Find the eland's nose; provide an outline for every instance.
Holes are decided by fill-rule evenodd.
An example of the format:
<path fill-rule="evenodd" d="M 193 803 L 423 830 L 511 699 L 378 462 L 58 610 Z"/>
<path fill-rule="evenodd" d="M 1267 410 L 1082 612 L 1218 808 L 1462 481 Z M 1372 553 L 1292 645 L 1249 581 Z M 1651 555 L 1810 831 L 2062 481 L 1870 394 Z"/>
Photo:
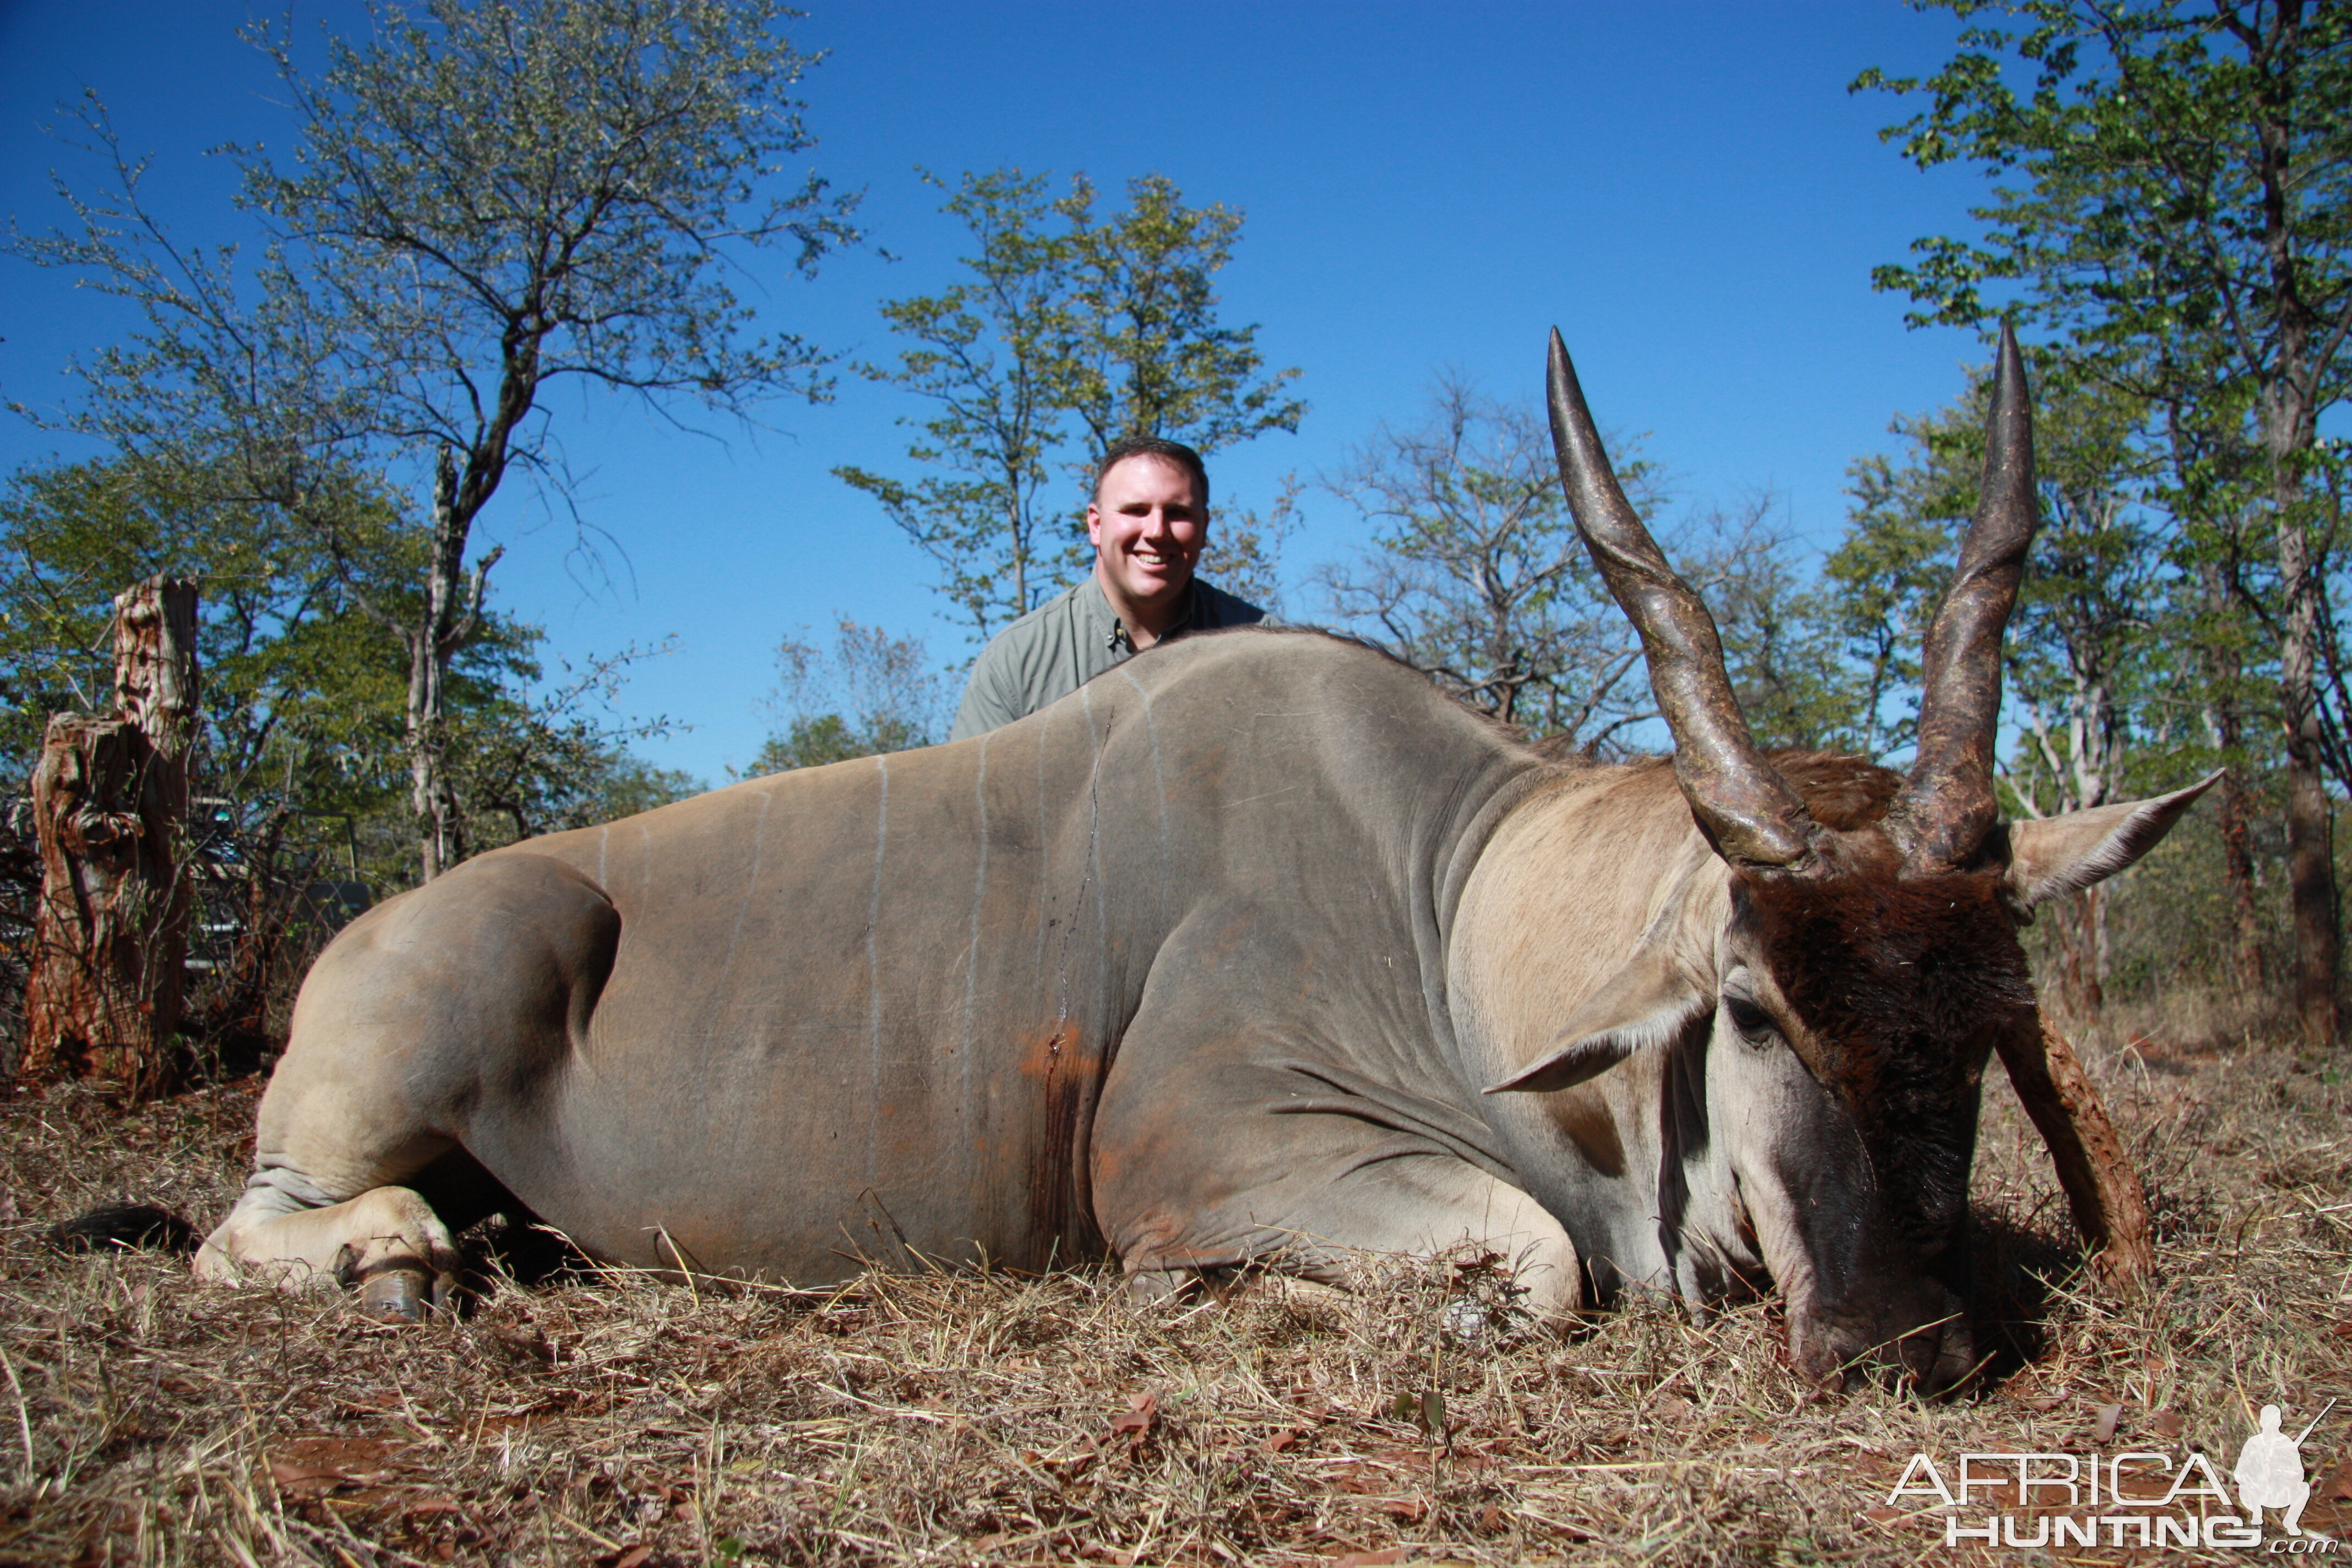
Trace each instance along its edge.
<path fill-rule="evenodd" d="M 1970 1375 L 1977 1363 L 1972 1333 L 1958 1298 L 1939 1285 L 1927 1284 L 1901 1303 L 1873 1313 L 1825 1313 L 1790 1323 L 1790 1353 L 1800 1373 L 1816 1384 L 1857 1391 L 1870 1375 L 1909 1380 L 1922 1393 L 1947 1392 Z"/>

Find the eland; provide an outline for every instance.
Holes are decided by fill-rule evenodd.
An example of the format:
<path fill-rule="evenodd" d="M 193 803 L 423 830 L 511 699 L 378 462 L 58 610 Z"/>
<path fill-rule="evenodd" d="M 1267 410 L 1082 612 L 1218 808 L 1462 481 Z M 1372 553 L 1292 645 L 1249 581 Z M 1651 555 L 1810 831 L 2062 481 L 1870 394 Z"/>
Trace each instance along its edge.
<path fill-rule="evenodd" d="M 595 1258 L 653 1268 L 826 1284 L 874 1265 L 1041 1268 L 1108 1256 L 1148 1297 L 1249 1265 L 1343 1281 L 1357 1255 L 1480 1247 L 1509 1260 L 1526 1309 L 1554 1317 L 1645 1286 L 1697 1301 L 1777 1285 L 1797 1367 L 1822 1379 L 1875 1363 L 1931 1387 L 1954 1384 L 1976 1361 L 1963 1311 L 1966 1198 L 1986 1063 L 2040 1026 L 2020 928 L 2036 904 L 2120 871 L 2156 843 L 2203 787 L 2053 819 L 2003 823 L 1992 788 L 2000 643 L 2035 524 L 2030 417 L 2019 353 L 2005 333 L 1991 402 L 1983 500 L 1927 641 L 1917 758 L 1903 774 L 1855 759 L 1760 752 L 1734 700 L 1714 623 L 1625 502 L 1556 333 L 1549 402 L 1563 481 L 1582 538 L 1642 639 L 1674 757 L 1627 765 L 1552 762 L 1379 652 L 1313 632 L 1240 630 L 1156 648 L 1012 726 L 960 743 L 757 779 L 644 815 L 489 852 L 361 917 L 316 962 L 260 1110 L 255 1174 L 196 1262 L 205 1278 L 356 1283 L 370 1310 L 414 1319 L 451 1287 L 457 1229 L 491 1208 L 523 1206 Z"/>

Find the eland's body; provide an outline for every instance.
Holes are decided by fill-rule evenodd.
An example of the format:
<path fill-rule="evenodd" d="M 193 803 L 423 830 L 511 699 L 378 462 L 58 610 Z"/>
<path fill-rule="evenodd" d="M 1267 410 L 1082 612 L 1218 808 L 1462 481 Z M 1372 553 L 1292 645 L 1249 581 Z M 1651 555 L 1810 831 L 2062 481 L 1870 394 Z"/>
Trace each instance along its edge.
<path fill-rule="evenodd" d="M 1538 760 L 1388 659 L 1309 633 L 1230 633 L 1171 645 L 1029 719 L 968 742 L 762 778 L 606 826 L 548 837 L 486 856 L 372 912 L 336 941 L 308 983 L 261 1121 L 262 1185 L 279 1162 L 337 1198 L 404 1180 L 459 1148 L 534 1212 L 600 1257 L 825 1283 L 876 1259 L 1039 1268 L 1113 1249 L 1139 1268 L 1232 1264 L 1287 1243 L 1408 1246 L 1387 1193 L 1414 1167 L 1364 1163 L 1360 1219 L 1331 1213 L 1335 1168 L 1376 1154 L 1510 1166 L 1475 1102 L 1484 1072 L 1448 1027 L 1447 945 L 1464 881 L 1495 816 L 1541 771 Z"/>
<path fill-rule="evenodd" d="M 1972 1357 L 1954 1292 L 1979 1077 L 1997 1043 L 2036 1024 L 2016 921 L 2035 900 L 2118 869 L 2156 839 L 2193 794 L 1999 831 L 1936 742 L 1937 668 L 1970 668 L 1966 637 L 1931 655 L 1921 766 L 1907 779 L 1853 761 L 1756 755 L 1706 647 L 1599 493 L 1556 379 L 1564 470 L 1596 557 L 1651 643 L 1653 677 L 1683 749 L 1674 767 L 1552 764 L 1378 653 L 1314 634 L 1240 630 L 1170 645 L 1009 728 L 952 745 L 761 779 L 636 817 L 486 855 L 356 921 L 318 962 L 261 1113 L 257 1175 L 198 1261 L 210 1275 L 357 1276 L 377 1306 L 413 1312 L 450 1262 L 464 1188 L 510 1194 L 600 1258 L 822 1284 L 873 1263 L 1038 1267 L 1109 1252 L 1147 1289 L 1253 1260 L 1336 1278 L 1355 1250 L 1429 1252 L 1468 1242 L 1511 1258 L 1533 1307 L 1556 1312 L 1639 1281 L 1702 1300 L 1769 1278 L 1787 1293 L 1797 1359 L 1818 1374 L 1878 1352 L 1933 1382 L 1959 1376 Z M 2021 557 L 2028 513 L 2000 547 Z"/>

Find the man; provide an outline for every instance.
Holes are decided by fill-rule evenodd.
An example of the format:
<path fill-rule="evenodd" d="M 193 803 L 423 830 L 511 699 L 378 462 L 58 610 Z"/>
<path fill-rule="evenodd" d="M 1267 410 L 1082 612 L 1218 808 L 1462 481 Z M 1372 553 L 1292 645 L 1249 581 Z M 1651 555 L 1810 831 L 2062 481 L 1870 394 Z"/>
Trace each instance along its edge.
<path fill-rule="evenodd" d="M 2240 1486 L 2240 1500 L 2250 1525 L 2259 1528 L 2263 1508 L 2284 1510 L 2281 1523 L 2290 1535 L 2300 1536 L 2299 1520 L 2312 1490 L 2305 1478 L 2299 1447 L 2317 1422 L 2306 1426 L 2300 1436 L 2289 1439 L 2281 1430 L 2282 1411 L 2278 1405 L 2265 1405 L 2259 1412 L 2259 1430 L 2249 1437 L 2242 1448 L 2233 1474 Z"/>
<path fill-rule="evenodd" d="M 1050 602 L 1017 619 L 988 644 L 976 662 L 949 739 L 961 740 L 988 731 L 1038 710 L 1141 650 L 1192 631 L 1261 623 L 1266 613 L 1194 577 L 1194 569 L 1207 539 L 1209 486 L 1201 457 L 1187 446 L 1156 437 L 1133 436 L 1115 443 L 1102 458 L 1086 521 L 1097 560 L 1089 576 Z"/>

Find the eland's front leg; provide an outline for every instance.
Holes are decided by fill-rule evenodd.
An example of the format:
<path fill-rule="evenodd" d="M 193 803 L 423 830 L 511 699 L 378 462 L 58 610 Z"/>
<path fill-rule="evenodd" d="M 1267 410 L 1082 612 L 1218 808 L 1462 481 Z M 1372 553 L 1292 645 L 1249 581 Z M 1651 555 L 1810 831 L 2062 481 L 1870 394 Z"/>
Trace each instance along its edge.
<path fill-rule="evenodd" d="M 589 1020 L 617 950 L 621 921 L 600 889 L 574 869 L 545 857 L 510 851 L 472 861 L 362 917 L 322 953 L 298 998 L 288 1048 L 259 1109 L 256 1171 L 238 1203 L 197 1254 L 198 1277 L 221 1282 L 254 1278 L 291 1289 L 331 1281 L 357 1285 L 368 1310 L 414 1321 L 450 1292 L 458 1258 L 449 1220 L 425 1194 L 446 1185 L 427 1179 L 457 1171 L 479 1190 L 496 1188 L 464 1152 L 468 1129 L 483 1115 L 509 1118 L 537 1101 L 584 1047 Z"/>
<path fill-rule="evenodd" d="M 1339 1067 L 1318 1067 L 1293 1044 L 1251 1026 L 1223 1031 L 1186 1019 L 1172 1026 L 1147 1015 L 1131 1026 L 1108 1081 L 1093 1130 L 1092 1194 L 1098 1225 L 1145 1300 L 1180 1290 L 1192 1276 L 1258 1262 L 1330 1284 L 1351 1283 L 1366 1254 L 1437 1258 L 1471 1250 L 1494 1257 L 1511 1275 L 1519 1310 L 1548 1321 L 1578 1311 L 1584 1303 L 1582 1270 L 1574 1244 L 1560 1223 L 1530 1195 L 1455 1152 L 1471 1119 L 1433 1099 L 1404 1092 L 1359 1092 L 1360 1077 Z"/>
<path fill-rule="evenodd" d="M 219 1284 L 256 1279 L 293 1289 L 331 1282 L 357 1286 L 362 1309 L 373 1316 L 418 1321 L 429 1306 L 444 1304 L 454 1288 L 458 1254 L 446 1225 L 421 1194 L 405 1187 L 382 1184 L 349 1200 L 313 1208 L 279 1184 L 290 1172 L 260 1173 L 231 1214 L 199 1249 L 194 1267 L 198 1277 Z"/>

